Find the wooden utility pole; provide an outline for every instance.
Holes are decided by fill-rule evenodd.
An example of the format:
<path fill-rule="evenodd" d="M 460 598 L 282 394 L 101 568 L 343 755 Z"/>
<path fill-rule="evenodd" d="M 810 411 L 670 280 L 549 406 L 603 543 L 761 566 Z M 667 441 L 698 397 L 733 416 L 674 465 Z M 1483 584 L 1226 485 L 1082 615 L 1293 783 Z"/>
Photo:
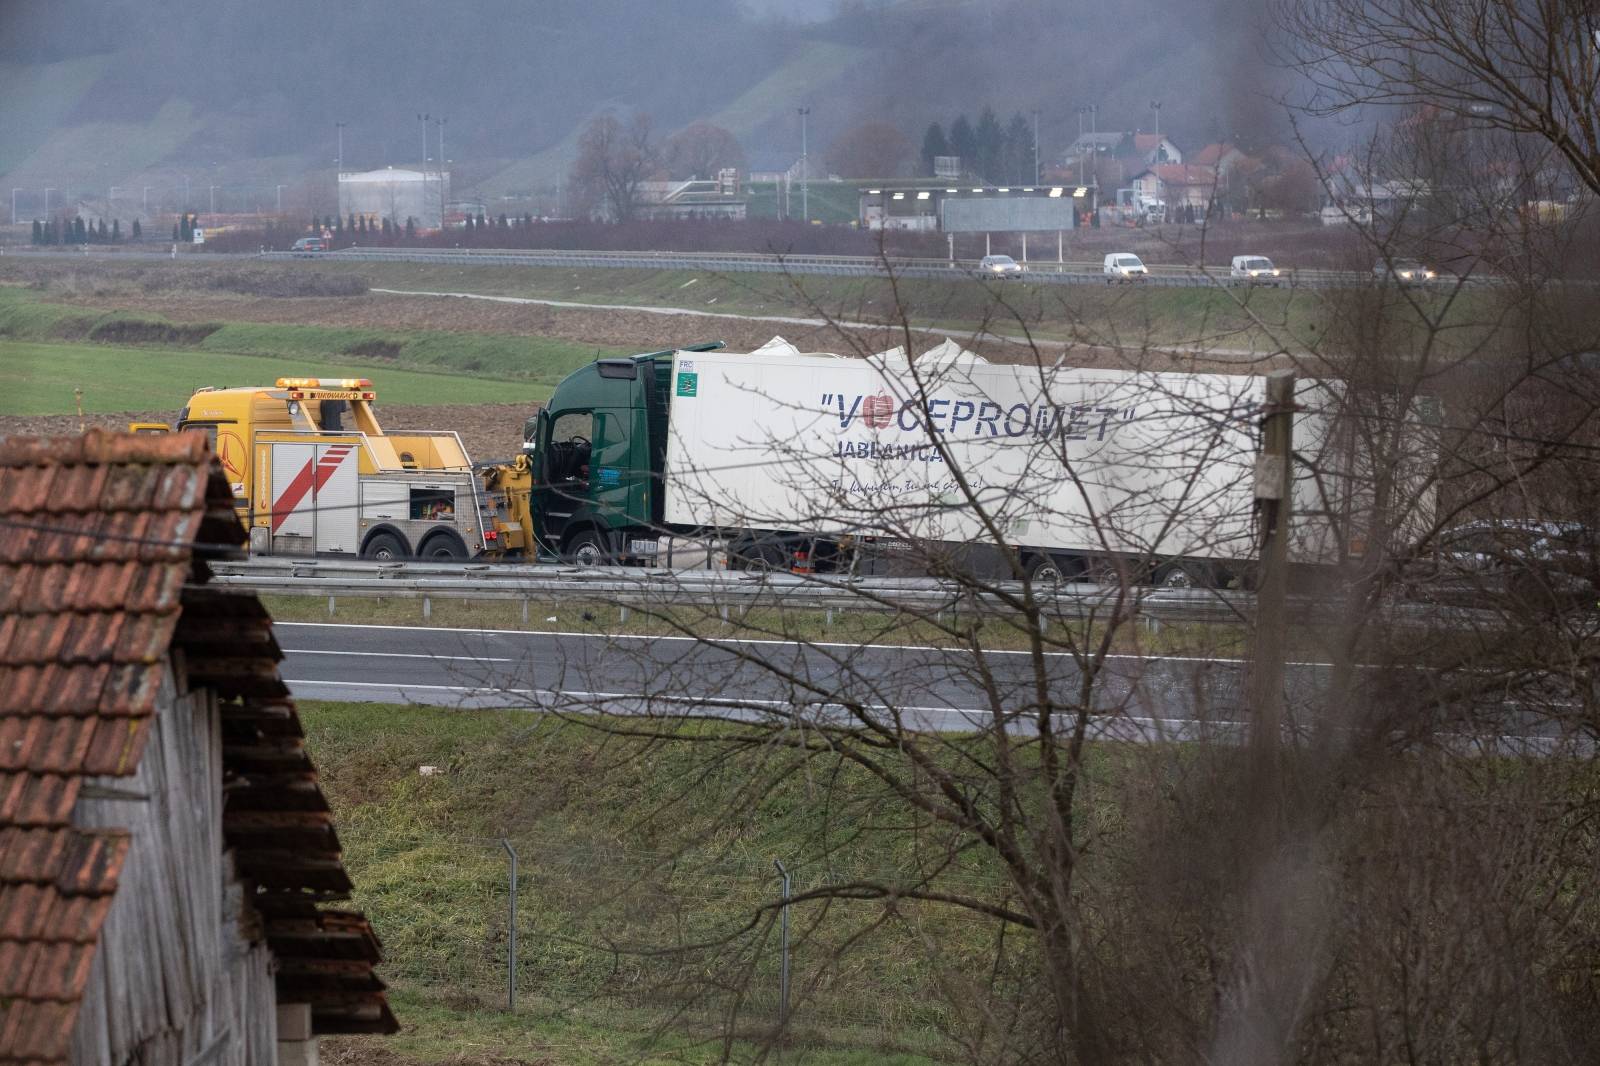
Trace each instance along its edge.
<path fill-rule="evenodd" d="M 1255 471 L 1254 490 L 1260 547 L 1256 624 L 1249 690 L 1251 714 L 1250 742 L 1258 768 L 1271 775 L 1277 766 L 1277 753 L 1281 740 L 1287 619 L 1288 543 L 1292 513 L 1292 461 L 1294 400 L 1296 376 L 1293 370 L 1276 370 L 1267 376 L 1266 403 L 1262 416 L 1263 440 Z"/>

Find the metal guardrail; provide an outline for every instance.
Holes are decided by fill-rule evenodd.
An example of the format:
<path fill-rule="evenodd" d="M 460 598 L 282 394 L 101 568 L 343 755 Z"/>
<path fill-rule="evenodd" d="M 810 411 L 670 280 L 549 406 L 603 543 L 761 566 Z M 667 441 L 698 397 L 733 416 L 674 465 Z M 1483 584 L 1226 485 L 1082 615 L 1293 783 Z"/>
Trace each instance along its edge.
<path fill-rule="evenodd" d="M 812 610 L 873 610 L 907 608 L 922 611 L 974 611 L 994 614 L 1011 609 L 998 594 L 976 595 L 956 583 L 920 578 L 851 578 L 843 576 L 729 571 L 604 568 L 492 563 L 385 563 L 276 557 L 240 562 L 214 562 L 212 583 L 261 593 L 312 596 L 508 600 L 564 598 L 633 605 L 751 608 L 757 606 Z M 1254 614 L 1255 594 L 1236 590 L 1184 590 L 1141 587 L 1134 590 L 1134 614 L 1156 622 L 1225 624 L 1246 622 Z M 1061 586 L 1052 598 L 1055 617 L 1081 619 L 1105 616 L 1115 601 L 1116 587 L 1074 583 Z M 1490 620 L 1474 609 L 1432 604 L 1395 604 L 1398 622 L 1467 624 Z M 1290 619 L 1309 622 L 1327 614 L 1330 603 L 1318 597 L 1295 597 L 1290 604 Z M 1021 583 L 1001 582 L 995 591 L 1021 594 Z"/>
<path fill-rule="evenodd" d="M 550 267 L 700 270 L 716 273 L 772 273 L 837 276 L 949 279 L 953 277 L 991 280 L 977 272 L 977 261 L 896 257 L 671 252 L 466 249 L 371 249 L 353 248 L 321 253 L 263 252 L 261 258 L 279 260 L 311 258 L 361 262 L 395 261 L 455 265 L 501 265 Z M 1034 261 L 1026 262 L 1022 280 L 1042 284 L 1103 285 L 1109 282 L 1098 263 Z M 1212 268 L 1151 264 L 1149 277 L 1128 284 L 1162 287 L 1209 287 L 1236 285 L 1225 267 Z M 1371 273 L 1318 270 L 1288 271 L 1281 280 L 1283 285 L 1306 288 L 1328 288 L 1370 284 L 1374 279 Z M 1477 285 L 1500 280 L 1474 276 L 1466 280 Z M 1453 279 L 1442 279 L 1434 285 L 1454 284 Z"/>

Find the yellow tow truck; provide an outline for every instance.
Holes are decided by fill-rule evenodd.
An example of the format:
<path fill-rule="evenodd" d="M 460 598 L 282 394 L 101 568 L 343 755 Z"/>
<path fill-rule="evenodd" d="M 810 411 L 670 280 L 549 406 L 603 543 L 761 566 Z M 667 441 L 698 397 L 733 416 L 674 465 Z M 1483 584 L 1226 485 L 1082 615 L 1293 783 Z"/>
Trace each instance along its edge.
<path fill-rule="evenodd" d="M 376 394 L 369 379 L 282 378 L 273 387 L 201 388 L 195 392 L 173 425 L 139 422 L 129 426 L 133 432 L 199 431 L 207 434 L 227 474 L 252 554 L 354 556 L 367 559 L 464 559 L 500 553 L 499 533 L 495 530 L 481 484 L 457 433 L 444 431 L 384 433 L 373 409 Z"/>

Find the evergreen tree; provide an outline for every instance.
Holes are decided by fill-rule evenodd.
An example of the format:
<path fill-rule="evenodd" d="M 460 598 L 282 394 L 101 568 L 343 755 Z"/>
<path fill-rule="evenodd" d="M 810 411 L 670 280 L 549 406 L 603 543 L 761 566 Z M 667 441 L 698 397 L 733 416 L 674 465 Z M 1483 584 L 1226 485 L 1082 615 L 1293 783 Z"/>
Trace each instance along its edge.
<path fill-rule="evenodd" d="M 142 228 L 140 220 L 136 218 L 132 223 L 131 238 L 134 241 L 140 241 L 142 238 Z"/>
<path fill-rule="evenodd" d="M 522 225 L 526 228 L 531 227 L 533 223 L 531 213 L 525 213 L 522 217 Z"/>
<path fill-rule="evenodd" d="M 336 239 L 341 239 L 344 235 L 344 222 L 343 218 L 339 216 L 334 217 L 335 224 L 333 230 L 334 235 Z"/>
<path fill-rule="evenodd" d="M 407 240 L 414 240 L 416 236 L 416 226 L 414 217 L 408 216 L 405 226 L 405 236 Z"/>
<path fill-rule="evenodd" d="M 366 215 L 362 215 L 359 220 L 359 229 L 362 237 L 366 237 L 369 233 L 369 227 L 368 220 Z"/>
<path fill-rule="evenodd" d="M 476 222 L 475 217 L 469 214 L 465 220 L 465 228 L 469 235 L 476 231 Z"/>
<path fill-rule="evenodd" d="M 35 245 L 40 245 L 44 243 L 43 223 L 39 220 L 35 219 L 32 224 L 32 243 Z"/>
<path fill-rule="evenodd" d="M 120 227 L 120 219 L 115 219 L 111 230 L 110 239 L 112 244 L 120 243 L 122 239 Z"/>
<path fill-rule="evenodd" d="M 986 106 L 981 113 L 974 133 L 976 157 L 975 168 L 988 182 L 994 182 L 1001 175 L 1005 142 L 1005 134 L 992 108 Z"/>
<path fill-rule="evenodd" d="M 963 170 L 972 171 L 977 167 L 977 142 L 973 128 L 965 114 L 958 116 L 950 127 L 948 142 L 951 153 L 960 157 Z"/>
<path fill-rule="evenodd" d="M 391 234 L 390 220 L 385 216 L 381 221 L 381 235 L 384 239 L 388 239 Z"/>
<path fill-rule="evenodd" d="M 333 218 L 331 215 L 326 215 L 323 220 L 323 229 L 330 232 L 334 229 Z"/>
<path fill-rule="evenodd" d="M 347 228 L 350 234 L 354 235 L 357 231 L 357 222 L 355 213 L 353 211 L 349 213 L 348 224 Z"/>
<path fill-rule="evenodd" d="M 924 174 L 930 176 L 934 175 L 935 157 L 952 155 L 941 124 L 936 121 L 928 126 L 922 142 L 921 155 Z"/>
<path fill-rule="evenodd" d="M 72 237 L 73 243 L 82 245 L 87 243 L 86 227 L 81 216 L 77 216 L 73 221 L 72 226 Z"/>
<path fill-rule="evenodd" d="M 502 212 L 497 221 L 497 225 L 499 229 L 504 230 L 508 228 L 508 223 L 507 216 Z"/>
<path fill-rule="evenodd" d="M 480 211 L 477 216 L 477 227 L 480 231 L 487 230 L 488 226 L 488 221 L 484 213 Z"/>
<path fill-rule="evenodd" d="M 108 242 L 108 231 L 103 218 L 99 220 L 97 227 L 97 242 L 103 244 Z"/>
<path fill-rule="evenodd" d="M 1005 173 L 1005 179 L 1008 183 L 1027 185 L 1034 181 L 1033 129 L 1031 123 L 1021 112 L 1016 112 L 1005 129 L 1005 149 L 1006 165 L 1002 168 Z"/>
<path fill-rule="evenodd" d="M 172 240 L 175 244 L 181 241 L 181 234 L 180 223 L 175 221 L 172 230 Z"/>

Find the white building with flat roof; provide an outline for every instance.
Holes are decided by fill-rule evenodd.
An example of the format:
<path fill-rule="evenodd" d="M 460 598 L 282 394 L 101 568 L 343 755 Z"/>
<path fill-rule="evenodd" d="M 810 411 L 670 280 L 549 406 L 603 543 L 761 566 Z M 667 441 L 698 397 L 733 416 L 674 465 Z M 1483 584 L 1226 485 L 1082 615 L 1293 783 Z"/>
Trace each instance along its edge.
<path fill-rule="evenodd" d="M 339 173 L 338 178 L 339 215 L 347 219 L 351 214 L 367 217 L 369 225 L 378 224 L 386 218 L 403 228 L 408 218 L 414 220 L 418 229 L 440 229 L 445 206 L 449 201 L 449 171 L 421 171 L 388 167 L 380 170 Z"/>

